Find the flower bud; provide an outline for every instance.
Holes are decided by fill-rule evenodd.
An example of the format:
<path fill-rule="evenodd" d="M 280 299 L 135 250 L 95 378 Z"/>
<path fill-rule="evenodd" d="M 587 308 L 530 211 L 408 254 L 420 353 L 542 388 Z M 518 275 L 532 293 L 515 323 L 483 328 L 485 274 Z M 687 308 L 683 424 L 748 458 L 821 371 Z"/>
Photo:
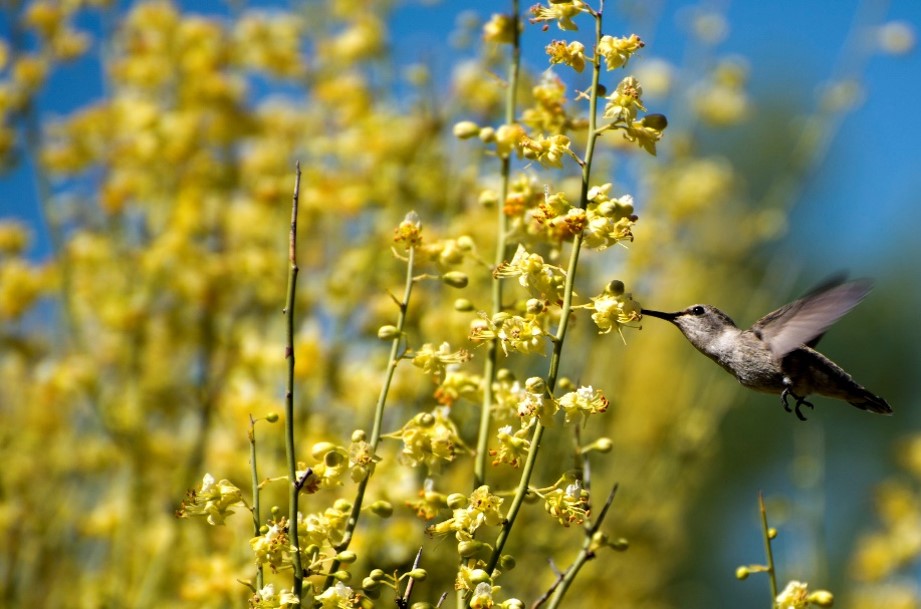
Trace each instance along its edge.
<path fill-rule="evenodd" d="M 382 569 L 376 568 L 369 573 L 369 578 L 377 581 L 382 581 L 386 574 Z"/>
<path fill-rule="evenodd" d="M 352 507 L 352 503 L 347 500 L 343 499 L 339 499 L 334 502 L 334 509 L 342 513 L 351 511 Z"/>
<path fill-rule="evenodd" d="M 417 418 L 419 425 L 423 427 L 431 427 L 435 422 L 435 417 L 430 413 L 423 413 L 419 415 L 418 414 Z"/>
<path fill-rule="evenodd" d="M 473 304 L 470 300 L 463 298 L 459 298 L 454 301 L 454 309 L 459 312 L 469 312 L 474 310 Z"/>
<path fill-rule="evenodd" d="M 279 416 L 277 413 L 273 412 L 266 415 L 265 420 L 270 423 L 274 423 L 278 421 L 279 420 Z"/>
<path fill-rule="evenodd" d="M 379 328 L 377 334 L 378 338 L 382 340 L 391 340 L 397 338 L 399 335 L 399 330 L 395 326 L 387 324 L 389 325 L 384 325 Z"/>
<path fill-rule="evenodd" d="M 393 506 L 389 501 L 379 500 L 372 503 L 369 507 L 369 509 L 372 513 L 381 518 L 389 518 L 393 513 Z"/>
<path fill-rule="evenodd" d="M 489 189 L 485 189 L 479 193 L 478 202 L 482 207 L 491 208 L 495 207 L 498 204 L 499 200 L 497 193 L 494 191 Z"/>
<path fill-rule="evenodd" d="M 347 564 L 353 563 L 357 558 L 356 552 L 346 550 L 341 552 L 336 555 L 335 560 Z"/>
<path fill-rule="evenodd" d="M 344 570 L 338 570 L 332 574 L 332 577 L 338 581 L 344 582 L 348 582 L 351 578 L 351 572 Z"/>
<path fill-rule="evenodd" d="M 496 140 L 496 135 L 494 127 L 485 127 L 480 130 L 479 135 L 480 140 L 485 143 L 490 143 Z"/>
<path fill-rule="evenodd" d="M 363 592 L 370 597 L 372 592 L 377 592 L 381 586 L 380 582 L 369 577 L 365 577 L 362 581 L 361 587 Z"/>
<path fill-rule="evenodd" d="M 666 116 L 662 114 L 649 114 L 644 117 L 643 122 L 644 126 L 660 131 L 664 130 L 667 126 L 668 122 Z"/>
<path fill-rule="evenodd" d="M 351 442 L 361 442 L 366 440 L 366 431 L 359 429 L 352 431 L 351 438 Z"/>
<path fill-rule="evenodd" d="M 526 312 L 529 314 L 539 314 L 544 311 L 545 307 L 544 303 L 541 299 L 531 298 L 526 303 Z"/>
<path fill-rule="evenodd" d="M 453 493 L 447 496 L 447 504 L 450 509 L 459 509 L 463 508 L 467 506 L 468 501 L 466 496 L 460 493 Z"/>
<path fill-rule="evenodd" d="M 629 547 L 629 541 L 626 539 L 621 537 L 611 542 L 610 546 L 616 551 L 626 551 Z"/>
<path fill-rule="evenodd" d="M 741 566 L 736 569 L 735 575 L 737 579 L 742 580 L 746 579 L 751 573 L 748 568 L 744 566 Z"/>
<path fill-rule="evenodd" d="M 452 271 L 444 274 L 441 278 L 446 285 L 456 288 L 463 288 L 467 286 L 469 281 L 467 274 L 460 271 Z"/>
<path fill-rule="evenodd" d="M 545 391 L 545 384 L 542 378 L 538 377 L 531 377 L 526 380 L 525 384 L 525 388 L 527 392 L 535 394 L 543 394 Z"/>
<path fill-rule="evenodd" d="M 488 544 L 474 540 L 467 540 L 463 541 L 460 541 L 457 546 L 458 554 L 463 558 L 470 558 L 484 550 L 489 548 Z"/>
<path fill-rule="evenodd" d="M 807 602 L 812 603 L 821 607 L 832 607 L 834 600 L 833 594 L 831 592 L 824 590 L 818 590 L 808 595 Z"/>
<path fill-rule="evenodd" d="M 470 581 L 475 584 L 488 582 L 492 581 L 489 575 L 484 569 L 473 569 L 470 573 Z"/>
<path fill-rule="evenodd" d="M 773 540 L 777 537 L 778 533 L 777 529 L 771 526 L 768 530 L 768 538 Z"/>
<path fill-rule="evenodd" d="M 322 458 L 329 453 L 334 451 L 336 447 L 335 445 L 329 442 L 321 442 L 314 444 L 311 451 L 311 455 L 314 459 L 318 460 Z"/>
<path fill-rule="evenodd" d="M 624 294 L 625 290 L 625 285 L 622 281 L 618 280 L 612 280 L 606 287 L 604 291 L 608 294 L 615 296 L 620 296 Z"/>
<path fill-rule="evenodd" d="M 480 127 L 473 121 L 460 121 L 453 126 L 453 134 L 460 139 L 468 139 L 479 135 L 480 131 Z"/>
<path fill-rule="evenodd" d="M 420 581 L 424 581 L 427 577 L 427 571 L 422 568 L 415 568 L 408 572 L 409 577 L 413 578 L 415 580 Z"/>
<path fill-rule="evenodd" d="M 511 555 L 506 554 L 501 556 L 499 560 L 499 565 L 505 573 L 515 568 L 516 564 L 517 564 L 515 558 Z"/>

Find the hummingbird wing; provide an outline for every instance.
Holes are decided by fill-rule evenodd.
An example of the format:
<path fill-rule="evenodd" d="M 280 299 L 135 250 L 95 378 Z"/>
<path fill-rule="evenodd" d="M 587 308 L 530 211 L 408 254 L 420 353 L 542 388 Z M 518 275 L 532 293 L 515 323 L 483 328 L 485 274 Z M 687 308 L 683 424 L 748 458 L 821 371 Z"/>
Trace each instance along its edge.
<path fill-rule="evenodd" d="M 870 280 L 857 280 L 852 282 L 842 283 L 835 281 L 826 282 L 805 296 L 766 315 L 756 322 L 750 330 L 767 344 L 778 360 L 791 351 L 806 344 L 814 345 L 826 330 L 839 319 L 857 305 L 869 292 L 872 286 Z"/>

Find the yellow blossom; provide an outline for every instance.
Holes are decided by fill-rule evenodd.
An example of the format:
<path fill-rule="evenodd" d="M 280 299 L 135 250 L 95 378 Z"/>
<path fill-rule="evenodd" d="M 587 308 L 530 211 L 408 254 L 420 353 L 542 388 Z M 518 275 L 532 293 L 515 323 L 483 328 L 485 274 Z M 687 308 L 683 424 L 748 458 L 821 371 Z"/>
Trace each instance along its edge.
<path fill-rule="evenodd" d="M 613 70 L 625 66 L 634 53 L 645 46 L 644 42 L 635 34 L 625 38 L 616 38 L 608 35 L 602 36 L 596 48 L 596 53 L 605 59 L 607 71 Z"/>
<path fill-rule="evenodd" d="M 576 71 L 580 73 L 584 70 L 585 64 L 585 46 L 580 42 L 574 41 L 567 44 L 563 41 L 552 41 L 546 48 L 546 52 L 550 57 L 550 64 L 563 64 L 568 65 Z"/>

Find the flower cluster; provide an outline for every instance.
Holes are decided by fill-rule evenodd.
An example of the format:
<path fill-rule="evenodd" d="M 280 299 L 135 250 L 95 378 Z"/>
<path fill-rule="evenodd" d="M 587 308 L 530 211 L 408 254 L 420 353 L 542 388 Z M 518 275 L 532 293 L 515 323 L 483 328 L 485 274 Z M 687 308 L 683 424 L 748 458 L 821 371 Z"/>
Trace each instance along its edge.
<path fill-rule="evenodd" d="M 638 218 L 634 213 L 633 199 L 629 194 L 618 198 L 611 198 L 608 194 L 612 187 L 612 183 L 606 183 L 599 186 L 595 186 L 590 189 L 587 196 L 589 202 L 586 209 L 586 225 L 583 233 L 585 246 L 592 249 L 603 250 L 619 242 L 633 240 L 632 228 Z"/>
<path fill-rule="evenodd" d="M 581 525 L 590 514 L 590 493 L 581 486 L 578 481 L 573 481 L 562 488 L 558 487 L 543 495 L 545 510 L 563 526 L 568 527 L 574 524 Z"/>
<path fill-rule="evenodd" d="M 624 291 L 624 284 L 617 279 L 609 283 L 601 295 L 591 298 L 591 303 L 584 307 L 592 311 L 592 319 L 598 327 L 600 333 L 605 334 L 616 328 L 620 333 L 621 327 L 641 319 L 641 306 L 633 299 L 631 294 Z"/>
<path fill-rule="evenodd" d="M 811 606 L 824 607 L 831 607 L 833 604 L 833 596 L 829 591 L 821 590 L 809 593 L 807 584 L 796 580 L 791 580 L 786 586 L 777 596 L 775 600 L 775 607 L 778 609 L 806 609 Z"/>
<path fill-rule="evenodd" d="M 449 365 L 461 364 L 471 359 L 472 355 L 464 349 L 452 352 L 449 342 L 443 342 L 437 349 L 427 342 L 412 354 L 412 364 L 437 379 L 443 378 Z"/>
<path fill-rule="evenodd" d="M 590 386 L 585 386 L 564 395 L 557 400 L 558 407 L 564 412 L 566 422 L 582 423 L 588 415 L 603 413 L 607 410 L 609 403 L 600 390 L 594 389 Z"/>
<path fill-rule="evenodd" d="M 573 21 L 574 17 L 583 12 L 588 12 L 590 9 L 588 5 L 581 0 L 563 0 L 561 1 L 551 0 L 546 7 L 539 4 L 532 6 L 530 10 L 532 16 L 530 21 L 535 23 L 540 22 L 555 21 L 559 29 L 573 31 L 579 29 Z"/>
<path fill-rule="evenodd" d="M 497 432 L 497 448 L 489 451 L 490 456 L 495 457 L 492 462 L 494 466 L 504 463 L 516 468 L 520 467 L 530 450 L 531 443 L 529 438 L 531 433 L 530 427 L 521 427 L 515 431 L 511 425 L 506 425 L 499 428 Z"/>
<path fill-rule="evenodd" d="M 403 449 L 401 453 L 401 460 L 408 465 L 415 467 L 422 464 L 426 465 L 429 471 L 436 471 L 445 463 L 453 461 L 459 453 L 467 451 L 455 425 L 449 417 L 447 408 L 439 407 L 429 412 L 420 413 L 407 422 L 399 431 L 388 435 L 387 437 L 403 440 Z"/>
<path fill-rule="evenodd" d="M 555 303 L 561 300 L 565 279 L 565 272 L 561 268 L 544 262 L 544 258 L 538 254 L 528 252 L 524 245 L 519 245 L 511 261 L 505 262 L 498 266 L 494 272 L 494 276 L 498 278 L 517 278 L 520 285 L 526 288 L 533 297 Z"/>
<path fill-rule="evenodd" d="M 257 564 L 269 566 L 271 570 L 275 572 L 291 566 L 291 543 L 289 538 L 288 521 L 284 516 L 276 520 L 271 520 L 260 528 L 260 535 L 250 539 L 250 545 Z"/>
<path fill-rule="evenodd" d="M 242 491 L 226 479 L 215 482 L 214 476 L 205 473 L 200 489 L 189 489 L 186 497 L 177 511 L 177 516 L 182 518 L 195 517 L 205 517 L 208 523 L 212 525 L 223 525 L 226 517 L 234 512 L 232 508 L 242 504 Z"/>
<path fill-rule="evenodd" d="M 461 496 L 452 496 L 449 500 L 449 505 L 457 503 L 453 510 L 452 518 L 431 526 L 427 530 L 433 534 L 445 534 L 453 531 L 457 540 L 461 542 L 472 540 L 475 532 L 481 525 L 498 526 L 503 521 L 504 515 L 500 510 L 503 500 L 499 497 L 491 493 L 489 487 L 484 485 L 474 490 L 468 498 Z"/>
<path fill-rule="evenodd" d="M 481 343 L 493 339 L 498 339 L 503 352 L 515 351 L 525 354 L 542 352 L 544 348 L 544 338 L 546 334 L 543 325 L 542 318 L 532 315 L 525 317 L 510 315 L 506 313 L 499 313 L 491 319 L 482 313 L 481 319 L 473 325 L 469 337 L 470 341 Z"/>
<path fill-rule="evenodd" d="M 283 609 L 300 604 L 300 599 L 294 594 L 286 589 L 282 589 L 276 592 L 274 584 L 269 583 L 254 594 L 249 603 L 251 609 Z"/>

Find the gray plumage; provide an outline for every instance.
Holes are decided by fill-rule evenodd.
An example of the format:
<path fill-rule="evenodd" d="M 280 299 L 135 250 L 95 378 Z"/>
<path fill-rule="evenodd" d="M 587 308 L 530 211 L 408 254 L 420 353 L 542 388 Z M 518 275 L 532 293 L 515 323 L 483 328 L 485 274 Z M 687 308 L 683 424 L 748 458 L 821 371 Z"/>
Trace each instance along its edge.
<path fill-rule="evenodd" d="M 826 330 L 861 301 L 870 292 L 871 284 L 867 279 L 843 283 L 832 279 L 803 297 L 764 316 L 747 330 L 742 330 L 724 313 L 713 306 L 701 304 L 673 313 L 643 309 L 641 314 L 668 320 L 679 328 L 692 345 L 738 379 L 742 385 L 758 391 L 780 395 L 785 409 L 791 411 L 787 400 L 791 395 L 795 400 L 795 414 L 802 420 L 801 406 L 814 406 L 804 398 L 812 393 L 846 401 L 863 410 L 886 415 L 893 413 L 889 404 L 854 381 L 842 368 L 814 349 Z"/>

